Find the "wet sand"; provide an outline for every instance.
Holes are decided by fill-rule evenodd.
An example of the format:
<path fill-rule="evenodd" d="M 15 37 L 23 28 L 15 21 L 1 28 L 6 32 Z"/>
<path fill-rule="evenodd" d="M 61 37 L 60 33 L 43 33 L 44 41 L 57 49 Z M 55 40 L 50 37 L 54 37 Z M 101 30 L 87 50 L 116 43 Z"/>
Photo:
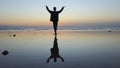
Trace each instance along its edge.
<path fill-rule="evenodd" d="M 58 31 L 57 40 L 59 51 L 59 55 L 63 57 L 64 58 L 64 62 L 63 63 L 59 57 L 55 63 L 53 59 L 50 59 L 49 63 L 47 63 L 47 59 L 50 57 L 51 53 L 51 48 L 53 48 L 54 42 L 54 38 L 55 36 L 51 30 L 42 30 L 40 31 L 0 31 L 0 67 L 3 68 L 120 68 L 120 53 L 119 55 L 120 49 L 120 32 L 116 31 L 111 32 L 103 31 L 84 31 L 74 30 L 76 31 L 71 30 L 67 31 L 68 30 L 62 30 Z M 1 53 L 5 50 L 9 51 L 9 55 L 8 53 L 5 57 Z"/>

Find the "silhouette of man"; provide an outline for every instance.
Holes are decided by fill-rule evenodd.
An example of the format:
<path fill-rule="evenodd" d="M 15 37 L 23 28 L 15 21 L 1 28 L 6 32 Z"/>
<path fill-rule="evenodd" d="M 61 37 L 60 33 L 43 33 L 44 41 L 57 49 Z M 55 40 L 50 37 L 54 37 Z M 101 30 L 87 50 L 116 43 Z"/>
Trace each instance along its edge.
<path fill-rule="evenodd" d="M 54 59 L 54 62 L 57 62 L 57 58 L 59 58 L 63 61 L 61 62 L 64 62 L 64 60 L 59 54 L 59 50 L 57 41 L 56 34 L 54 40 L 53 48 L 49 49 L 51 50 L 51 56 L 47 59 L 47 63 L 48 63 L 50 59 Z"/>
<path fill-rule="evenodd" d="M 56 33 L 57 29 L 59 18 L 59 12 L 60 14 L 63 10 L 65 6 L 62 7 L 60 11 L 56 11 L 56 7 L 53 7 L 53 9 L 54 11 L 49 10 L 48 6 L 46 6 L 47 11 L 51 14 L 50 21 L 51 21 L 53 22 L 53 26 L 55 34 L 56 36 L 57 32 Z"/>

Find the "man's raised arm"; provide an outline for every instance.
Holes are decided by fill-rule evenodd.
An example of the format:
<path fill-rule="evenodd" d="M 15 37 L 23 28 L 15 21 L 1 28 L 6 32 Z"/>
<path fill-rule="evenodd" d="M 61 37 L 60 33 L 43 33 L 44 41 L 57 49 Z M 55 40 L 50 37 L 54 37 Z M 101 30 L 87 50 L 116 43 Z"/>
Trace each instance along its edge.
<path fill-rule="evenodd" d="M 59 12 L 59 13 L 62 12 L 65 6 L 63 6 Z"/>
<path fill-rule="evenodd" d="M 59 57 L 62 61 L 63 62 L 64 62 L 64 58 L 60 56 Z"/>
<path fill-rule="evenodd" d="M 50 56 L 47 60 L 47 62 L 48 64 L 51 58 Z"/>
<path fill-rule="evenodd" d="M 47 10 L 50 14 L 51 11 L 49 9 L 47 5 L 46 7 Z"/>

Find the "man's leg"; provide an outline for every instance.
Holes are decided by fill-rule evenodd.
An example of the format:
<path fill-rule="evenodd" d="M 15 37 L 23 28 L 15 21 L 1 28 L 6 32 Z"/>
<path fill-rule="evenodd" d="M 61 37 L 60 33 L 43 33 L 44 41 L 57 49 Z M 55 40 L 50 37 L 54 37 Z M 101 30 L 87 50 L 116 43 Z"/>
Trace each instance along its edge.
<path fill-rule="evenodd" d="M 53 26 L 55 34 L 57 34 L 57 30 L 58 22 L 56 20 L 54 23 L 53 21 Z"/>

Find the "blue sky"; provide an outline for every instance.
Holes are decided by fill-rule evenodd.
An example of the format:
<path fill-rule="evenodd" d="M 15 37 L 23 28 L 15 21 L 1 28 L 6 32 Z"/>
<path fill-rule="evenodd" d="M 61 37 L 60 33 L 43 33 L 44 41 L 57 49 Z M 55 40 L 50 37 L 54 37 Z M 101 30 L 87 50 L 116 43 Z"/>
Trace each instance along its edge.
<path fill-rule="evenodd" d="M 62 25 L 76 25 L 84 23 L 84 24 L 91 23 L 109 23 L 120 22 L 120 0 L 0 0 L 0 25 L 33 25 L 38 25 L 42 26 L 45 25 L 49 26 L 49 17 L 50 15 L 45 8 L 45 5 L 48 5 L 51 10 L 52 10 L 55 5 L 57 8 L 57 10 L 60 10 L 62 6 L 66 6 L 62 13 L 60 15 L 60 19 L 59 24 Z"/>

